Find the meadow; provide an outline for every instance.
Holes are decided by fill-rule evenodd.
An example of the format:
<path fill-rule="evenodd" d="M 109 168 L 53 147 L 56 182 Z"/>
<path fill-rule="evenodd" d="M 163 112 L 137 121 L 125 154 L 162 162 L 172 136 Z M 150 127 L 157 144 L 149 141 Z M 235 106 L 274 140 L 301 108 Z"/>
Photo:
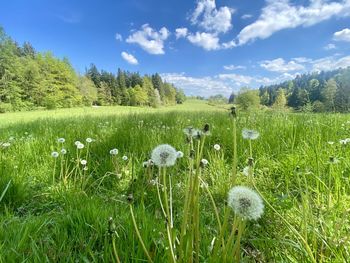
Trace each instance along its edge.
<path fill-rule="evenodd" d="M 348 262 L 350 257 L 350 138 L 350 114 L 315 114 L 262 111 L 232 113 L 228 107 L 209 106 L 204 101 L 188 101 L 182 105 L 158 109 L 129 107 L 78 108 L 47 111 L 8 113 L 0 115 L 0 262 L 255 262 Z M 239 186 L 247 187 L 257 195 L 256 201 L 263 203 L 264 209 L 248 215 L 234 208 L 230 189 Z M 177 150 L 173 165 L 157 165 L 154 148 L 166 143 L 172 146 L 166 154 L 160 153 L 161 161 L 171 156 L 173 147 Z M 247 138 L 245 129 L 252 130 Z M 248 202 L 242 204 L 249 207 L 252 203 Z"/>

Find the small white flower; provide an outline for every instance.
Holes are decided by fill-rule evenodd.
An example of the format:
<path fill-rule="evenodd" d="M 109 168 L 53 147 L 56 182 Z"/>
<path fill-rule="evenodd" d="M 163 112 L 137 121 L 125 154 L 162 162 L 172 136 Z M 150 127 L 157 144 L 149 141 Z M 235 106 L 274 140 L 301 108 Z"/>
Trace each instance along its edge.
<path fill-rule="evenodd" d="M 119 151 L 117 151 L 119 150 L 115 148 L 111 150 L 110 151 L 110 155 L 117 155 Z"/>
<path fill-rule="evenodd" d="M 87 163 L 87 161 L 83 159 L 83 160 L 80 161 L 80 162 L 84 167 Z"/>
<path fill-rule="evenodd" d="M 61 152 L 62 155 L 65 155 L 67 152 L 67 150 L 63 148 L 62 148 L 60 152 Z"/>
<path fill-rule="evenodd" d="M 91 138 L 87 138 L 86 141 L 88 143 L 90 143 L 94 140 Z"/>
<path fill-rule="evenodd" d="M 244 219 L 253 220 L 260 218 L 263 213 L 264 209 L 264 205 L 262 200 L 260 196 L 254 191 L 249 188 L 242 186 L 235 186 L 229 191 L 228 198 L 228 204 L 234 211 L 238 215 Z"/>
<path fill-rule="evenodd" d="M 171 146 L 167 144 L 163 144 L 158 146 L 152 151 L 151 158 L 155 165 L 162 167 L 172 166 L 175 164 L 177 157 L 177 151 Z"/>
<path fill-rule="evenodd" d="M 64 143 L 65 142 L 65 138 L 60 138 L 56 141 L 58 141 L 58 143 Z"/>
<path fill-rule="evenodd" d="M 178 151 L 177 154 L 177 158 L 182 158 L 184 155 L 185 154 L 181 151 Z"/>
<path fill-rule="evenodd" d="M 216 144 L 213 146 L 216 151 L 219 151 L 221 148 L 222 147 L 218 144 Z"/>
<path fill-rule="evenodd" d="M 122 158 L 122 160 L 127 161 L 128 159 L 128 158 L 125 154 Z"/>
<path fill-rule="evenodd" d="M 88 167 L 86 166 L 84 166 L 83 170 L 86 171 L 88 170 Z"/>
<path fill-rule="evenodd" d="M 55 151 L 51 153 L 51 155 L 53 158 L 57 158 L 59 155 L 59 153 Z"/>
<path fill-rule="evenodd" d="M 260 133 L 254 130 L 244 129 L 242 131 L 242 135 L 244 139 L 247 139 L 254 140 L 258 138 L 260 134 L 258 134 Z"/>
<path fill-rule="evenodd" d="M 342 145 L 346 145 L 347 143 L 347 141 L 345 140 L 341 140 L 343 139 L 339 140 L 339 143 Z"/>
<path fill-rule="evenodd" d="M 75 141 L 75 143 L 74 143 L 76 146 L 82 143 L 79 141 Z"/>
<path fill-rule="evenodd" d="M 208 165 L 208 163 L 209 163 L 207 159 L 202 159 L 201 161 L 201 165 L 204 166 Z"/>
<path fill-rule="evenodd" d="M 8 142 L 4 143 L 1 145 L 1 146 L 5 148 L 9 147 L 12 145 Z"/>
<path fill-rule="evenodd" d="M 80 143 L 81 144 L 77 144 L 77 149 L 83 149 L 84 148 L 84 144 Z"/>

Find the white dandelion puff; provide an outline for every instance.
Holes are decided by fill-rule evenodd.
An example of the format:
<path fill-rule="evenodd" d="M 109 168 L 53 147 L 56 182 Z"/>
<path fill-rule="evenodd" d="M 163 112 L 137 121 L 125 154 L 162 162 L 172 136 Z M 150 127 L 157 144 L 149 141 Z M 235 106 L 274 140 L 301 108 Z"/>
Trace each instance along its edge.
<path fill-rule="evenodd" d="M 110 155 L 117 155 L 119 151 L 117 151 L 119 150 L 115 148 L 111 150 L 110 151 Z"/>
<path fill-rule="evenodd" d="M 79 141 L 75 141 L 75 143 L 74 143 L 76 146 L 82 143 Z"/>
<path fill-rule="evenodd" d="M 254 191 L 247 187 L 241 186 L 235 186 L 229 191 L 228 198 L 228 204 L 233 210 L 236 214 L 244 219 L 251 220 L 256 220 L 262 216 L 264 209 L 264 205 L 262 200 L 260 196 Z"/>
<path fill-rule="evenodd" d="M 208 163 L 208 160 L 203 158 L 201 161 L 201 165 L 204 167 L 208 165 L 209 161 Z"/>
<path fill-rule="evenodd" d="M 51 155 L 53 158 L 57 158 L 59 155 L 59 153 L 55 151 L 51 153 Z"/>
<path fill-rule="evenodd" d="M 177 158 L 182 158 L 184 155 L 185 154 L 181 151 L 178 151 L 177 154 Z"/>
<path fill-rule="evenodd" d="M 216 144 L 212 147 L 217 151 L 219 151 L 221 148 L 222 147 L 218 144 Z"/>
<path fill-rule="evenodd" d="M 86 171 L 88 170 L 88 167 L 86 166 L 84 166 L 83 170 Z"/>
<path fill-rule="evenodd" d="M 67 150 L 63 148 L 62 148 L 60 152 L 63 156 L 64 155 L 67 153 Z"/>
<path fill-rule="evenodd" d="M 89 143 L 93 142 L 93 139 L 92 138 L 88 138 L 87 137 L 86 142 Z"/>
<path fill-rule="evenodd" d="M 260 134 L 259 133 L 258 131 L 246 129 L 243 129 L 242 131 L 242 135 L 244 139 L 254 140 L 258 138 Z"/>
<path fill-rule="evenodd" d="M 65 142 L 65 138 L 58 138 L 57 141 L 59 143 L 64 143 Z"/>
<path fill-rule="evenodd" d="M 171 146 L 167 144 L 163 144 L 158 146 L 152 151 L 151 158 L 155 165 L 162 167 L 172 166 L 175 164 L 177 157 L 177 151 Z"/>
<path fill-rule="evenodd" d="M 80 162 L 84 167 L 87 163 L 87 161 L 83 159 L 83 160 L 80 161 Z"/>
<path fill-rule="evenodd" d="M 342 145 L 346 145 L 347 144 L 347 140 L 345 138 L 344 140 L 342 139 L 338 141 L 340 142 L 339 143 Z"/>
<path fill-rule="evenodd" d="M 81 143 L 76 145 L 77 147 L 77 149 L 83 149 L 85 147 L 84 144 Z"/>
<path fill-rule="evenodd" d="M 128 158 L 125 154 L 122 158 L 122 160 L 127 161 L 128 159 Z"/>
<path fill-rule="evenodd" d="M 11 146 L 12 145 L 8 142 L 5 142 L 4 144 L 3 142 L 1 146 L 5 148 L 7 148 Z"/>

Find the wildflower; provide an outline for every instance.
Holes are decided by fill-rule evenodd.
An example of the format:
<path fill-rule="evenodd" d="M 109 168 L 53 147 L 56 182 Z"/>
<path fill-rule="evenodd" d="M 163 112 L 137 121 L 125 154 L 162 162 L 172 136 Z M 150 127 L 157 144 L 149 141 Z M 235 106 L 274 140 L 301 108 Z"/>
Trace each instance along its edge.
<path fill-rule="evenodd" d="M 83 149 L 84 148 L 84 144 L 81 143 L 76 145 L 77 147 L 77 149 Z"/>
<path fill-rule="evenodd" d="M 155 165 L 162 167 L 172 166 L 175 164 L 177 157 L 177 151 L 171 146 L 167 144 L 164 144 L 157 146 L 152 152 L 151 158 Z"/>
<path fill-rule="evenodd" d="M 53 158 L 57 158 L 59 155 L 59 153 L 55 151 L 51 153 L 51 155 Z"/>
<path fill-rule="evenodd" d="M 263 215 L 264 206 L 263 202 L 260 196 L 254 191 L 249 188 L 242 186 L 235 186 L 229 191 L 228 198 L 228 205 L 232 208 L 235 213 L 244 219 L 251 220 L 255 220 L 261 217 L 262 213 Z"/>
<path fill-rule="evenodd" d="M 60 138 L 56 141 L 58 141 L 58 143 L 64 143 L 65 142 L 65 138 Z"/>
<path fill-rule="evenodd" d="M 244 139 L 254 140 L 258 138 L 260 134 L 258 134 L 260 133 L 254 130 L 244 129 L 243 128 L 242 135 Z"/>
<path fill-rule="evenodd" d="M 222 147 L 218 144 L 216 144 L 213 146 L 216 151 L 219 151 L 221 148 Z"/>
<path fill-rule="evenodd" d="M 84 167 L 87 163 L 87 161 L 83 159 L 83 160 L 80 161 L 80 162 Z"/>
<path fill-rule="evenodd" d="M 207 159 L 202 159 L 200 163 L 202 167 L 206 167 L 204 166 L 208 165 L 208 163 L 209 163 Z"/>
<path fill-rule="evenodd" d="M 75 141 L 75 143 L 74 143 L 76 146 L 82 143 L 79 141 Z"/>
<path fill-rule="evenodd" d="M 62 155 L 65 155 L 67 152 L 67 150 L 63 148 L 62 148 L 60 152 L 61 152 Z"/>
<path fill-rule="evenodd" d="M 129 158 L 125 155 L 121 158 L 125 161 L 129 160 L 127 159 Z"/>
<path fill-rule="evenodd" d="M 117 155 L 119 151 L 117 151 L 119 150 L 115 148 L 111 150 L 110 151 L 110 155 Z"/>
<path fill-rule="evenodd" d="M 86 141 L 88 143 L 90 143 L 94 140 L 91 138 L 87 138 Z"/>
<path fill-rule="evenodd" d="M 8 142 L 4 143 L 3 142 L 1 146 L 4 148 L 7 148 L 11 146 L 12 145 Z"/>
<path fill-rule="evenodd" d="M 181 151 L 178 151 L 177 154 L 177 158 L 182 158 L 184 155 L 185 154 Z"/>
<path fill-rule="evenodd" d="M 83 170 L 86 171 L 88 170 L 88 167 L 86 166 L 84 166 Z"/>
<path fill-rule="evenodd" d="M 342 145 L 346 145 L 347 144 L 347 140 L 345 138 L 344 140 L 342 139 L 338 141 L 340 142 L 339 143 Z"/>

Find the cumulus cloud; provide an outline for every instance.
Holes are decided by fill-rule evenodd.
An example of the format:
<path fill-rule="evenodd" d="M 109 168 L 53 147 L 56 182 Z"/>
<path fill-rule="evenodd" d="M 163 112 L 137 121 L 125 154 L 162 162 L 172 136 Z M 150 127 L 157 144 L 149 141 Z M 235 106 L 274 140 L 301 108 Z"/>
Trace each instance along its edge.
<path fill-rule="evenodd" d="M 310 63 L 312 63 L 312 70 L 315 71 L 325 71 L 334 70 L 340 68 L 345 68 L 349 66 L 350 66 L 350 56 L 339 57 L 337 56 L 331 56 L 327 57 L 314 60 Z"/>
<path fill-rule="evenodd" d="M 126 52 L 122 52 L 121 55 L 124 60 L 130 64 L 135 65 L 139 64 L 138 63 L 138 61 L 133 55 Z"/>
<path fill-rule="evenodd" d="M 169 37 L 170 33 L 167 28 L 163 27 L 158 31 L 157 31 L 152 28 L 147 24 L 143 24 L 145 25 L 142 25 L 141 30 L 133 32 L 126 40 L 127 43 L 134 43 L 138 45 L 148 53 L 157 55 L 164 54 L 164 41 Z"/>
<path fill-rule="evenodd" d="M 216 6 L 215 0 L 198 0 L 197 5 L 195 9 L 190 18 L 190 20 L 193 25 L 197 25 L 202 28 L 208 32 L 221 33 L 226 33 L 233 27 L 231 22 L 232 18 L 232 14 L 234 13 L 234 9 L 225 6 L 218 8 Z"/>
<path fill-rule="evenodd" d="M 225 65 L 222 67 L 226 70 L 233 70 L 242 69 L 246 69 L 246 68 L 245 66 L 237 65 L 238 66 L 234 65 L 230 64 L 232 65 Z"/>
<path fill-rule="evenodd" d="M 260 17 L 256 21 L 242 29 L 237 38 L 238 39 L 239 46 L 258 39 L 264 39 L 281 30 L 291 28 L 295 28 L 299 26 L 305 26 L 303 27 L 311 26 L 335 16 L 340 17 L 350 16 L 350 0 L 334 1 L 332 2 L 324 0 L 310 0 L 310 4 L 306 7 L 301 5 L 293 5 L 287 0 L 267 0 L 267 5 L 262 10 Z"/>
<path fill-rule="evenodd" d="M 276 58 L 278 59 L 270 60 L 266 60 L 261 63 L 260 64 L 261 67 L 269 71 L 282 73 L 287 72 L 301 70 L 305 69 L 305 67 L 301 64 L 297 63 L 297 62 L 292 60 L 288 62 L 287 62 L 282 58 Z"/>
<path fill-rule="evenodd" d="M 200 33 L 201 32 L 195 32 L 197 33 L 188 35 L 187 39 L 193 44 L 200 47 L 204 48 L 206 50 L 215 50 L 220 49 L 219 38 L 214 34 L 204 32 Z"/>
<path fill-rule="evenodd" d="M 336 49 L 336 46 L 334 44 L 330 43 L 331 44 L 328 44 L 325 46 L 324 47 L 325 50 L 331 50 Z"/>
<path fill-rule="evenodd" d="M 182 28 L 177 28 L 175 31 L 176 39 L 183 38 L 181 37 L 186 37 L 188 33 L 188 29 L 184 27 Z"/>
<path fill-rule="evenodd" d="M 122 41 L 123 39 L 121 34 L 117 33 L 115 35 L 115 39 L 118 41 Z"/>
<path fill-rule="evenodd" d="M 350 29 L 348 28 L 346 28 L 342 30 L 334 33 L 333 39 L 337 41 L 343 41 L 350 42 Z"/>

